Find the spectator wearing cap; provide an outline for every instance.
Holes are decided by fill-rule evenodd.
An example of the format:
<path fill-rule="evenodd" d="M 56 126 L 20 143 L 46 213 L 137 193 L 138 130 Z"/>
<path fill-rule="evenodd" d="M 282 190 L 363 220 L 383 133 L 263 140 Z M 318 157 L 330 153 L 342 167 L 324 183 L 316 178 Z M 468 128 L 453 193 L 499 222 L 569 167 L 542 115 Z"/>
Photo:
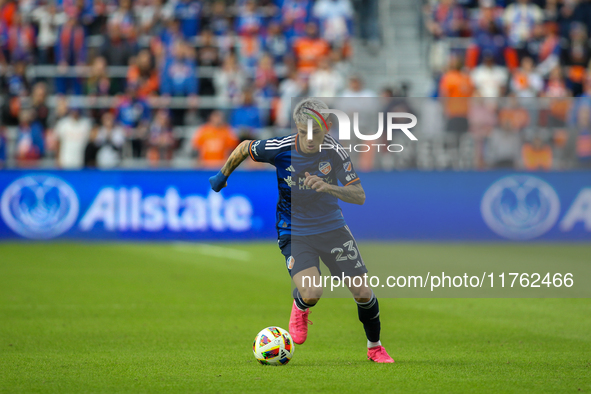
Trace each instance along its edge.
<path fill-rule="evenodd" d="M 58 37 L 58 42 L 56 48 L 56 60 L 59 66 L 58 73 L 61 75 L 55 79 L 57 93 L 66 94 L 70 92 L 77 95 L 82 94 L 82 82 L 80 78 L 73 76 L 65 76 L 68 72 L 68 66 L 81 66 L 86 64 L 86 34 L 84 28 L 79 24 L 75 10 L 68 15 L 68 20 L 61 28 Z"/>
<path fill-rule="evenodd" d="M 84 165 L 84 157 L 85 149 L 89 139 L 92 126 L 91 121 L 87 118 L 82 116 L 80 108 L 76 106 L 72 106 L 67 116 L 58 121 L 55 127 L 55 131 L 58 141 L 58 166 L 64 169 L 81 169 Z"/>
<path fill-rule="evenodd" d="M 150 120 L 150 107 L 146 100 L 138 96 L 138 86 L 134 84 L 129 84 L 126 90 L 126 94 L 117 107 L 116 114 L 117 121 L 125 130 L 126 134 L 131 141 L 133 157 L 138 158 L 142 156 L 143 150 L 143 140 L 146 133 L 146 129 Z"/>
<path fill-rule="evenodd" d="M 328 55 L 330 51 L 330 47 L 327 41 L 319 37 L 317 23 L 311 22 L 306 25 L 306 35 L 297 39 L 294 43 L 293 50 L 296 57 L 298 71 L 308 75 L 316 69 L 319 59 Z"/>
<path fill-rule="evenodd" d="M 43 129 L 40 123 L 34 120 L 34 113 L 30 108 L 20 110 L 19 123 L 17 131 L 16 156 L 19 163 L 24 164 L 36 161 L 42 157 L 44 153 Z"/>
<path fill-rule="evenodd" d="M 229 125 L 225 121 L 222 111 L 216 110 L 210 116 L 209 121 L 198 129 L 195 133 L 192 139 L 192 146 L 198 157 L 197 166 L 205 168 L 219 168 L 225 161 L 233 149 L 237 146 L 239 141 Z"/>

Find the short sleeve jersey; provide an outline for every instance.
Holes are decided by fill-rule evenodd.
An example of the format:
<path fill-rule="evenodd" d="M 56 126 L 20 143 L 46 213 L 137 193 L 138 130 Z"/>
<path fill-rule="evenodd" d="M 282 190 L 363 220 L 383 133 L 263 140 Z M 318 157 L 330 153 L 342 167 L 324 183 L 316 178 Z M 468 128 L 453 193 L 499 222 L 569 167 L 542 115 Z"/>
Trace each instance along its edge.
<path fill-rule="evenodd" d="M 305 173 L 319 176 L 323 181 L 333 185 L 340 184 L 344 186 L 361 183 L 351 161 L 348 153 L 331 135 L 326 135 L 320 152 L 313 154 L 305 154 L 299 151 L 297 134 L 287 136 L 273 139 L 252 141 L 249 146 L 249 154 L 254 161 L 270 163 L 276 167 L 279 196 L 276 217 L 276 225 L 278 234 L 307 235 L 320 234 L 340 228 L 346 225 L 337 198 L 327 193 L 315 191 L 304 185 Z"/>

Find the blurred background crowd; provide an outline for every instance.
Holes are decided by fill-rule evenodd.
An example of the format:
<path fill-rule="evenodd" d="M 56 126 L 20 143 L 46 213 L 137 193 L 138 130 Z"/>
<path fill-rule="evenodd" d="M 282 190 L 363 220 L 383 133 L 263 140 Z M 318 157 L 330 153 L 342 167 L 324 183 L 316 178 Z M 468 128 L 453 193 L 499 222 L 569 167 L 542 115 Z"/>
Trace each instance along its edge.
<path fill-rule="evenodd" d="M 58 166 L 64 168 L 164 165 L 217 166 L 240 139 L 263 138 L 283 132 L 288 128 L 291 98 L 304 95 L 335 96 L 347 90 L 351 52 L 350 40 L 354 33 L 376 52 L 379 46 L 379 34 L 375 22 L 378 7 L 366 7 L 374 1 L 328 0 L 245 0 L 229 1 L 173 0 L 0 0 L 0 70 L 3 127 L 0 133 L 0 165 L 13 167 Z"/>
<path fill-rule="evenodd" d="M 402 154 L 352 153 L 361 170 L 417 168 L 484 169 L 488 168 L 557 169 L 588 167 L 591 162 L 591 1 L 579 0 L 217 0 L 0 0 L 0 168 L 144 168 L 148 167 L 217 168 L 240 140 L 289 134 L 292 98 L 305 96 L 363 98 L 364 105 L 348 107 L 374 117 L 377 111 L 410 111 L 419 117 L 418 142 L 412 144 L 397 134 L 394 139 L 406 148 Z M 421 91 L 415 88 L 426 78 L 406 77 L 404 70 L 392 67 L 397 47 L 412 46 L 416 42 L 427 47 L 424 57 L 434 81 L 432 89 Z M 415 37 L 402 31 L 393 42 L 393 26 L 402 18 L 421 31 Z M 385 58 L 386 78 L 377 78 L 364 64 L 378 63 Z M 370 120 L 363 127 L 377 127 Z"/>
<path fill-rule="evenodd" d="M 441 98 L 441 111 L 444 118 L 443 133 L 460 135 L 459 148 L 474 154 L 468 167 L 488 168 L 562 169 L 591 166 L 590 112 L 591 106 L 591 0 L 440 0 L 424 2 L 423 21 L 431 40 L 429 62 L 435 81 L 431 96 Z M 453 100 L 442 97 L 458 98 Z"/>

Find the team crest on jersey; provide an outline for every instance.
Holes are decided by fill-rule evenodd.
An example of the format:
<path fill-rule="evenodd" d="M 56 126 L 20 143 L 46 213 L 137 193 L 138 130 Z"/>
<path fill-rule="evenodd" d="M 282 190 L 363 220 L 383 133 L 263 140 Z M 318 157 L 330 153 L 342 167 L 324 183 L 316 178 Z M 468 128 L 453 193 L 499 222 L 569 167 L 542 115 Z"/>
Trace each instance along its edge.
<path fill-rule="evenodd" d="M 327 175 L 329 174 L 332 168 L 331 169 L 331 164 L 328 162 L 320 162 L 319 165 L 319 169 L 322 174 Z"/>
<path fill-rule="evenodd" d="M 290 271 L 292 269 L 295 263 L 295 258 L 292 256 L 290 256 L 287 260 L 287 267 Z"/>
<path fill-rule="evenodd" d="M 343 167 L 346 172 L 350 172 L 352 168 L 352 165 L 350 161 L 349 161 L 345 163 L 344 162 Z"/>

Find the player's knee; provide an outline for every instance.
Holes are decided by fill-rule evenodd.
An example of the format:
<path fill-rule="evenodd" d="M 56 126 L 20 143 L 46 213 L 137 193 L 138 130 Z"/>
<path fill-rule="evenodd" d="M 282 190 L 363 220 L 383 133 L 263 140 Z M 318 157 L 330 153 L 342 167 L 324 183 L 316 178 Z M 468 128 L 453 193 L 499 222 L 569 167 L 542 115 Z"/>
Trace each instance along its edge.
<path fill-rule="evenodd" d="M 364 287 L 360 287 L 362 288 L 352 288 L 351 291 L 353 294 L 354 299 L 359 303 L 363 303 L 367 302 L 371 299 L 372 295 L 372 291 L 370 288 Z"/>
<path fill-rule="evenodd" d="M 308 288 L 300 290 L 300 293 L 303 301 L 308 304 L 310 305 L 314 305 L 318 302 L 322 295 L 322 288 Z"/>

